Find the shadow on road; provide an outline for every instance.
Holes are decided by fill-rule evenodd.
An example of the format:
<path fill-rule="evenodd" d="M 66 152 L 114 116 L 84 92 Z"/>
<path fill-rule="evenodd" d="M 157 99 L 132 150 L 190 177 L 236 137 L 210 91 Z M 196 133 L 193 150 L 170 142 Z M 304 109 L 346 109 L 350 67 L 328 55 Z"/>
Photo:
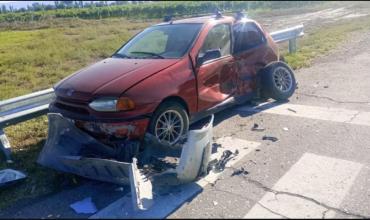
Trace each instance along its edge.
<path fill-rule="evenodd" d="M 238 115 L 241 117 L 249 117 L 262 111 L 281 105 L 290 102 L 288 101 L 273 101 L 271 102 L 266 102 L 259 104 L 255 104 L 251 102 L 247 102 L 243 104 L 237 105 L 234 106 L 226 109 L 215 114 L 214 126 L 216 126 L 225 120 L 226 120 L 236 115 Z M 242 108 L 244 107 L 249 111 L 240 110 L 240 108 Z"/>

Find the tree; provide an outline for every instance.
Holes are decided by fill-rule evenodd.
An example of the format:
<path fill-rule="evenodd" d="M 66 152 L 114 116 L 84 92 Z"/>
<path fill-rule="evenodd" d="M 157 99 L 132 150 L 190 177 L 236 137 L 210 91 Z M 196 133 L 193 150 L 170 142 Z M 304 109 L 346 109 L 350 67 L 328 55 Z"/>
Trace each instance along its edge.
<path fill-rule="evenodd" d="M 48 10 L 52 10 L 57 8 L 53 5 L 47 5 L 43 7 L 45 8 L 43 9 Z"/>
<path fill-rule="evenodd" d="M 34 3 L 32 3 L 32 10 L 35 11 L 40 11 L 44 9 L 43 5 L 40 4 L 36 2 Z"/>
<path fill-rule="evenodd" d="M 73 8 L 73 1 L 61 1 L 61 3 L 63 3 L 66 7 L 67 8 Z"/>
<path fill-rule="evenodd" d="M 7 9 L 5 5 L 2 5 L 1 9 L 2 13 L 7 13 Z"/>
<path fill-rule="evenodd" d="M 3 5 L 1 7 L 1 13 L 6 13 L 7 12 L 6 7 L 7 6 Z"/>
<path fill-rule="evenodd" d="M 17 10 L 20 12 L 26 12 L 27 10 L 27 9 L 23 7 Z"/>
<path fill-rule="evenodd" d="M 115 1 L 115 4 L 118 5 L 123 5 L 128 3 L 128 1 Z"/>

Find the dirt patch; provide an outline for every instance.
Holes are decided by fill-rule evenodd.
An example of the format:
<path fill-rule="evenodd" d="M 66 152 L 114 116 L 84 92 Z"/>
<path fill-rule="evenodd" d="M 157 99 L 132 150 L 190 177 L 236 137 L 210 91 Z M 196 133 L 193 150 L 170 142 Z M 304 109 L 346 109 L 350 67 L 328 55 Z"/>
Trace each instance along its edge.
<path fill-rule="evenodd" d="M 293 15 L 288 15 L 284 14 L 282 15 L 266 16 L 262 17 L 256 16 L 255 19 L 261 23 L 270 32 L 289 27 L 294 26 L 298 24 L 303 24 L 305 27 L 305 32 L 316 26 L 320 26 L 329 23 L 335 22 L 340 20 L 361 17 L 369 15 L 368 10 L 370 7 L 370 3 L 363 5 L 368 6 L 363 8 L 355 7 L 351 3 L 346 3 L 339 7 L 332 7 L 314 12 L 309 12 Z"/>

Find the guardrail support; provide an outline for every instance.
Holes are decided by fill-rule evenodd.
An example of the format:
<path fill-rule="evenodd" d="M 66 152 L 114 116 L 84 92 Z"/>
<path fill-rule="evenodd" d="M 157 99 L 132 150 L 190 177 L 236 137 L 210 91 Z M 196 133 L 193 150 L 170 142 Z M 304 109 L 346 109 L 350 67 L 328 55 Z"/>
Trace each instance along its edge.
<path fill-rule="evenodd" d="M 11 148 L 10 143 L 7 138 L 3 130 L 3 129 L 0 128 L 0 150 L 2 150 L 5 156 L 6 160 L 7 163 L 11 163 L 13 162 L 11 158 Z"/>
<path fill-rule="evenodd" d="M 296 39 L 294 38 L 295 39 L 290 39 L 289 42 L 289 53 L 295 53 L 296 51 L 297 46 L 296 45 Z"/>

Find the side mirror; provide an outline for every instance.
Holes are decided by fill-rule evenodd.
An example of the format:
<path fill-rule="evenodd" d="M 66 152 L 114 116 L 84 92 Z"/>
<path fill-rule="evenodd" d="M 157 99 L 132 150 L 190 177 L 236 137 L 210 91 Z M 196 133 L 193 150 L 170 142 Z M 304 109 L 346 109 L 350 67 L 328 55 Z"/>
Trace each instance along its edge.
<path fill-rule="evenodd" d="M 197 61 L 197 66 L 200 66 L 207 61 L 219 58 L 221 57 L 221 53 L 220 49 L 214 49 L 212 50 L 208 50 L 203 54 L 200 56 L 199 54 Z"/>

